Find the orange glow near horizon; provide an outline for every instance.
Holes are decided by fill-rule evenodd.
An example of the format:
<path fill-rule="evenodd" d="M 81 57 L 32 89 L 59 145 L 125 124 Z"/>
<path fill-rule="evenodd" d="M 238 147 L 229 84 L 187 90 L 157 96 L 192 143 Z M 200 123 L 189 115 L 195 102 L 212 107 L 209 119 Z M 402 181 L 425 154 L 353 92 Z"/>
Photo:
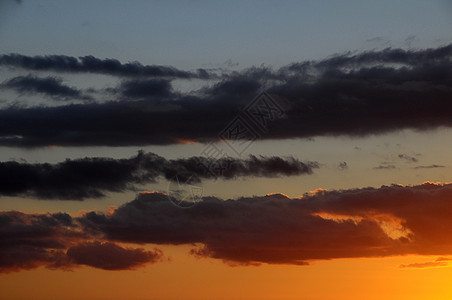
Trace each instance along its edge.
<path fill-rule="evenodd" d="M 149 191 L 145 190 L 145 191 L 140 192 L 140 194 L 160 194 L 167 195 L 165 194 L 167 193 L 158 191 L 152 190 L 154 191 Z"/>
<path fill-rule="evenodd" d="M 147 264 L 133 270 L 108 271 L 82 266 L 75 266 L 73 271 L 49 270 L 42 267 L 35 269 L 0 274 L 0 298 L 15 300 L 24 299 L 84 299 L 91 300 L 110 299 L 114 300 L 131 299 L 149 300 L 153 299 L 172 300 L 178 299 L 195 300 L 251 299 L 256 300 L 336 299 L 452 299 L 452 287 L 448 281 L 452 274 L 452 259 L 447 256 L 433 256 L 411 255 L 380 257 L 347 258 L 323 260 L 308 260 L 309 266 L 299 266 L 287 264 L 234 265 L 224 263 L 221 259 L 199 258 L 189 254 L 194 245 L 171 246 L 167 245 L 116 243 L 126 248 L 142 248 L 150 250 L 156 247 L 162 250 L 164 254 L 162 261 Z M 312 215 L 336 222 L 351 222 L 358 224 L 364 220 L 370 220 L 378 224 L 385 234 L 392 239 L 403 237 L 410 241 L 412 232 L 405 226 L 406 220 L 389 213 L 380 213 L 370 210 L 354 215 L 319 212 Z M 104 213 L 111 216 L 118 206 L 108 206 Z M 309 193 L 315 195 L 323 193 L 324 189 L 318 189 Z M 156 194 L 161 192 L 144 190 L 141 194 Z M 289 196 L 277 193 L 268 193 L 267 196 Z M 78 212 L 80 216 L 89 211 Z M 423 184 L 442 184 L 427 182 Z M 78 288 L 73 288 L 76 281 Z"/>
<path fill-rule="evenodd" d="M 271 196 L 280 195 L 285 197 L 289 199 L 290 197 L 288 195 L 281 193 L 269 193 L 265 195 L 267 196 Z"/>
<path fill-rule="evenodd" d="M 177 143 L 184 144 L 200 144 L 200 143 L 194 140 L 187 139 L 175 138 L 174 139 Z"/>
<path fill-rule="evenodd" d="M 279 299 L 283 300 L 308 299 L 449 299 L 452 295 L 452 287 L 449 283 L 452 270 L 445 261 L 436 267 L 428 262 L 434 261 L 437 257 L 423 256 L 411 256 L 380 258 L 338 259 L 327 261 L 313 261 L 309 266 L 275 265 L 263 264 L 259 266 L 228 266 L 219 260 L 209 259 L 197 259 L 187 254 L 191 246 L 165 246 L 164 251 L 172 257 L 171 261 L 157 263 L 132 271 L 105 271 L 87 267 L 77 268 L 74 272 L 66 271 L 53 271 L 42 268 L 35 270 L 4 274 L 0 275 L 0 288 L 5 299 L 34 299 L 38 300 L 51 299 L 109 299 L 116 300 L 125 299 L 200 300 L 246 299 L 267 300 Z M 75 281 L 78 288 L 73 289 Z M 66 291 L 71 291 L 69 296 Z"/>

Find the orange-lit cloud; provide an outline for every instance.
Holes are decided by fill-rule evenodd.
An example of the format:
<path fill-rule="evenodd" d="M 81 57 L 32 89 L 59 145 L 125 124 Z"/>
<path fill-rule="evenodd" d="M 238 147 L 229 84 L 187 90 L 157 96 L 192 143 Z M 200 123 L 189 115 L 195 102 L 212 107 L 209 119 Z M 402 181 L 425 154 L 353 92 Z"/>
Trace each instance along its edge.
<path fill-rule="evenodd" d="M 194 140 L 186 139 L 175 138 L 174 140 L 178 143 L 183 144 L 198 144 L 200 143 Z"/>
<path fill-rule="evenodd" d="M 136 260 L 129 260 L 129 269 L 141 264 L 143 257 L 147 257 L 149 263 L 157 261 L 161 254 L 157 251 L 148 254 L 132 249 L 119 250 L 116 246 L 104 243 L 181 244 L 197 245 L 191 252 L 198 257 L 208 257 L 220 259 L 231 265 L 255 265 L 260 263 L 305 265 L 314 260 L 361 257 L 378 257 L 413 254 L 422 255 L 442 255 L 441 259 L 430 265 L 443 265 L 452 253 L 452 184 L 427 183 L 415 186 L 405 186 L 397 185 L 358 189 L 315 192 L 293 200 L 282 194 L 273 194 L 228 200 L 206 197 L 188 209 L 182 209 L 169 200 L 167 195 L 157 192 L 139 194 L 136 199 L 119 207 L 111 213 L 90 212 L 73 219 L 64 214 L 44 215 L 28 215 L 17 213 L 2 213 L 1 217 L 5 225 L 2 229 L 2 251 L 7 254 L 16 253 L 15 249 L 39 245 L 38 250 L 55 251 L 60 256 L 73 247 L 97 253 L 103 249 L 114 249 L 131 256 L 137 255 Z M 20 268 L 34 267 L 20 262 L 25 256 L 17 257 L 12 256 L 4 262 L 18 260 L 13 266 Z M 64 266 L 65 260 L 58 258 L 53 264 Z M 41 258 L 33 254 L 49 265 L 47 257 Z M 74 260 L 79 264 L 88 262 L 81 260 Z"/>
<path fill-rule="evenodd" d="M 444 262 L 435 261 L 433 262 L 415 263 L 409 264 L 404 264 L 400 265 L 400 268 L 426 268 L 439 267 L 443 267 L 448 265 L 448 264 Z"/>
<path fill-rule="evenodd" d="M 418 186 L 404 186 L 398 185 L 359 189 L 335 191 L 327 191 L 321 190 L 305 195 L 300 199 L 291 199 L 280 194 L 272 194 L 262 197 L 241 198 L 236 200 L 224 200 L 208 197 L 193 207 L 186 210 L 176 207 L 162 194 L 157 193 L 138 196 L 135 200 L 122 206 L 110 218 L 96 213 L 87 214 L 83 220 L 84 224 L 104 234 L 104 238 L 115 241 L 148 243 L 181 244 L 197 243 L 202 245 L 192 252 L 198 256 L 208 256 L 230 262 L 249 264 L 262 263 L 305 264 L 311 260 L 356 257 L 368 257 L 410 254 L 452 255 L 452 222 L 448 211 L 452 212 L 452 185 L 425 183 Z"/>

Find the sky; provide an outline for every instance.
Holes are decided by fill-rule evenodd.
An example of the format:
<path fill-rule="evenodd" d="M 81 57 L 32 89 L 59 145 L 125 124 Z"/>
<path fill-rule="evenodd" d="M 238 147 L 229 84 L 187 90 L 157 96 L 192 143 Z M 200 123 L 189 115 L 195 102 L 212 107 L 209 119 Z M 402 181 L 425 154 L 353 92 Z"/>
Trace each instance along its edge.
<path fill-rule="evenodd" d="M 452 292 L 448 279 L 452 274 L 451 204 L 452 194 L 452 128 L 452 2 L 445 0 L 357 1 L 87 1 L 1 0 L 0 13 L 0 299 L 372 299 L 450 299 Z"/>

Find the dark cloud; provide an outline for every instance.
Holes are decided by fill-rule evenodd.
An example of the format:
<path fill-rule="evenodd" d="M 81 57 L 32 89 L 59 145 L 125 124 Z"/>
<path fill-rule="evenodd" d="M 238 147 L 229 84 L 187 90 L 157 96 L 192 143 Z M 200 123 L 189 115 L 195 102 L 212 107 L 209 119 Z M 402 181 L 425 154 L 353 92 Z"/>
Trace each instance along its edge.
<path fill-rule="evenodd" d="M 192 72 L 182 71 L 172 67 L 152 65 L 143 65 L 137 62 L 122 63 L 115 59 L 102 59 L 91 56 L 84 56 L 79 58 L 62 55 L 32 56 L 28 56 L 17 54 L 0 55 L 0 65 L 22 68 L 27 70 L 44 71 L 70 72 L 77 73 L 95 73 L 119 76 L 127 76 L 160 77 L 183 78 L 202 78 L 206 79 L 210 77 L 209 73 L 205 69 L 200 69 L 196 72 Z"/>
<path fill-rule="evenodd" d="M 441 60 L 446 59 L 451 55 L 452 45 L 445 46 L 423 50 L 413 50 L 393 49 L 389 48 L 379 51 L 369 51 L 355 54 L 349 53 L 342 55 L 337 55 L 331 58 L 326 59 L 320 62 L 319 65 L 328 69 L 332 67 L 336 68 L 341 67 L 359 67 L 365 64 L 374 64 L 381 65 L 385 63 L 402 64 L 406 66 L 414 66 L 419 65 L 420 62 L 434 65 Z"/>
<path fill-rule="evenodd" d="M 20 93 L 27 93 L 29 94 L 38 93 L 61 99 L 76 98 L 87 100 L 91 98 L 82 95 L 80 91 L 74 88 L 64 85 L 61 78 L 51 77 L 42 78 L 34 76 L 29 75 L 27 76 L 18 76 L 4 82 L 1 86 L 2 87 L 10 88 L 15 90 Z"/>
<path fill-rule="evenodd" d="M 348 168 L 348 166 L 346 162 L 344 161 L 345 162 L 340 162 L 338 166 L 338 169 L 343 170 L 349 169 Z"/>
<path fill-rule="evenodd" d="M 424 169 L 439 168 L 443 168 L 446 166 L 440 165 L 432 164 L 434 165 L 418 166 L 414 167 L 414 169 Z"/>
<path fill-rule="evenodd" d="M 160 250 L 133 249 L 120 247 L 115 243 L 165 244 L 170 245 L 190 244 L 194 247 L 191 251 L 192 255 L 221 259 L 230 264 L 257 264 L 264 263 L 305 265 L 314 260 L 361 257 L 381 257 L 399 255 L 437 255 L 443 257 L 434 262 L 444 263 L 452 253 L 452 222 L 451 215 L 452 184 L 434 184 L 428 182 L 417 186 L 394 185 L 370 188 L 330 191 L 321 190 L 291 199 L 281 194 L 247 197 L 232 200 L 224 200 L 213 197 L 205 197 L 190 209 L 183 209 L 173 204 L 168 195 L 157 192 L 139 194 L 136 199 L 121 206 L 112 213 L 89 212 L 80 217 L 74 218 L 64 214 L 29 215 L 16 212 L 0 212 L 0 271 L 5 272 L 42 266 L 55 269 L 65 269 L 83 265 L 110 270 L 119 269 L 129 269 L 160 260 L 162 254 Z"/>
<path fill-rule="evenodd" d="M 289 199 L 281 195 L 274 195 L 223 201 L 215 198 L 206 198 L 189 209 L 181 209 L 172 204 L 164 194 L 152 193 L 142 194 L 135 200 L 117 209 L 111 217 L 92 213 L 87 214 L 82 222 L 91 230 L 96 229 L 104 233 L 106 239 L 127 242 L 169 244 L 185 244 L 200 243 L 204 245 L 191 251 L 198 256 L 207 256 L 222 259 L 228 262 L 247 264 L 265 263 L 279 263 L 305 265 L 309 259 L 327 259 L 337 257 L 349 257 L 366 256 L 379 252 L 379 246 L 393 243 L 375 223 L 366 221 L 356 224 L 350 221 L 340 223 L 314 216 L 306 209 L 303 201 Z"/>
<path fill-rule="evenodd" d="M 412 156 L 410 156 L 406 154 L 399 154 L 398 157 L 403 160 L 410 162 L 418 162 L 418 159 Z"/>
<path fill-rule="evenodd" d="M 141 249 L 124 248 L 110 242 L 91 241 L 94 237 L 88 233 L 81 231 L 78 222 L 67 214 L 60 213 L 56 214 L 25 214 L 17 212 L 0 212 L 0 272 L 9 272 L 36 268 L 42 266 L 51 269 L 61 269 L 68 270 L 81 265 L 85 265 L 106 270 L 116 270 L 133 269 L 148 263 L 154 263 L 160 260 L 163 254 L 159 249 L 148 251 Z"/>
<path fill-rule="evenodd" d="M 293 176 L 312 173 L 313 168 L 318 168 L 318 162 L 302 162 L 293 158 L 265 157 L 250 156 L 246 159 L 230 158 L 212 159 L 200 156 L 183 159 L 168 160 L 153 153 L 144 153 L 140 152 L 137 156 L 126 159 L 92 158 L 69 160 L 56 164 L 39 164 L 21 163 L 12 161 L 0 162 L 0 194 L 11 196 L 28 196 L 46 199 L 55 199 L 82 200 L 86 198 L 96 198 L 105 196 L 104 192 L 117 192 L 134 189 L 135 185 L 154 182 L 161 178 L 172 180 L 177 176 L 183 182 L 198 182 L 204 179 L 231 179 L 243 176 L 270 177 L 287 176 Z"/>
<path fill-rule="evenodd" d="M 67 244 L 75 242 L 82 238 L 84 234 L 74 230 L 75 223 L 69 215 L 65 214 L 42 215 L 34 214 L 29 215 L 17 212 L 0 212 L 0 272 L 16 271 L 22 269 L 28 269 L 35 268 L 42 265 L 57 265 L 61 266 L 66 265 L 64 257 L 64 250 Z"/>
<path fill-rule="evenodd" d="M 234 118 L 242 115 L 246 131 L 254 132 L 256 138 L 267 139 L 308 138 L 316 136 L 363 136 L 371 134 L 380 134 L 408 128 L 422 130 L 452 125 L 452 59 L 452 45 L 434 49 L 412 50 L 389 49 L 358 54 L 344 54 L 320 61 L 310 61 L 288 65 L 278 70 L 262 67 L 224 74 L 216 84 L 188 94 L 172 92 L 169 81 L 160 80 L 152 81 L 141 78 L 124 82 L 114 90 L 121 101 L 113 101 L 100 104 L 67 105 L 59 107 L 39 107 L 26 109 L 14 107 L 0 110 L 0 145 L 27 147 L 50 145 L 68 145 L 75 146 L 98 145 L 114 146 L 123 145 L 172 144 L 181 140 L 218 141 L 219 135 Z M 262 105 L 253 107 L 257 117 L 272 119 L 264 128 L 257 128 L 252 115 L 243 115 L 243 110 L 261 90 L 266 90 L 283 111 L 284 117 L 272 118 L 274 111 Z M 129 99 L 136 101 L 122 101 Z"/>
<path fill-rule="evenodd" d="M 188 102 L 193 108 L 180 108 L 181 102 L 167 103 L 160 105 L 139 101 L 134 103 L 116 102 L 110 102 L 103 104 L 92 103 L 83 105 L 78 104 L 56 107 L 38 107 L 25 109 L 13 107 L 0 111 L 0 145 L 27 147 L 53 145 L 71 145 L 75 146 L 98 145 L 114 146 L 127 145 L 168 144 L 178 143 L 179 139 L 201 138 L 216 137 L 228 122 L 235 116 L 236 110 L 224 110 L 219 114 L 213 113 L 213 104 L 208 104 L 203 108 L 202 103 Z"/>
<path fill-rule="evenodd" d="M 175 244 L 202 244 L 191 252 L 196 255 L 222 259 L 228 262 L 248 264 L 264 263 L 307 264 L 310 260 L 355 257 L 370 257 L 414 254 L 425 255 L 450 255 L 452 251 L 452 222 L 450 218 L 452 207 L 449 200 L 452 196 L 452 185 L 425 183 L 417 186 L 404 186 L 396 185 L 371 188 L 331 191 L 320 190 L 313 194 L 306 194 L 302 198 L 292 199 L 280 194 L 273 194 L 262 197 L 252 197 L 226 201 L 211 197 L 206 197 L 190 209 L 181 209 L 168 201 L 168 196 L 157 192 L 141 194 L 133 201 L 121 206 L 110 216 L 92 212 L 85 215 L 81 220 L 85 230 L 102 233 L 107 240 L 140 243 Z"/>
<path fill-rule="evenodd" d="M 149 263 L 153 263 L 158 261 L 162 257 L 163 253 L 158 248 L 153 251 L 148 251 L 141 249 L 123 248 L 113 243 L 105 242 L 107 243 L 95 242 L 85 242 L 72 247 L 67 250 L 67 255 L 72 262 L 79 265 L 84 265 L 107 270 L 118 270 L 131 269 Z"/>
<path fill-rule="evenodd" d="M 154 79 L 150 79 L 148 80 L 133 80 L 127 81 L 122 83 L 119 90 L 124 97 L 133 99 L 136 98 L 151 98 L 164 99 L 168 98 L 173 95 L 170 80 Z"/>
<path fill-rule="evenodd" d="M 387 164 L 383 164 L 381 165 L 380 165 L 376 167 L 372 168 L 376 170 L 381 170 L 394 169 L 396 168 L 395 165 Z"/>

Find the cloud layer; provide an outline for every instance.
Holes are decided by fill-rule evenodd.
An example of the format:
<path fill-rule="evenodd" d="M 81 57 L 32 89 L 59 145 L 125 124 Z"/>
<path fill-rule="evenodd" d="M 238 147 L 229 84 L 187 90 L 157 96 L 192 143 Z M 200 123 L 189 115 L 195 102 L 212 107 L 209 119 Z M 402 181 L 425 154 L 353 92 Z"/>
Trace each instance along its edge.
<path fill-rule="evenodd" d="M 191 252 L 196 255 L 222 259 L 227 262 L 248 264 L 263 263 L 305 264 L 312 260 L 357 257 L 371 257 L 413 254 L 430 255 L 452 255 L 451 213 L 452 184 L 425 183 L 417 186 L 383 186 L 377 189 L 373 188 L 355 189 L 329 192 L 321 190 L 294 200 L 279 194 L 225 201 L 217 198 L 207 197 L 190 209 L 179 209 L 167 200 L 167 196 L 159 193 L 141 194 L 135 200 L 120 207 L 110 216 L 89 212 L 82 221 L 91 230 L 100 230 L 108 240 L 115 241 L 166 244 L 200 244 Z"/>
<path fill-rule="evenodd" d="M 265 90 L 272 95 L 284 112 L 284 118 L 277 118 L 264 128 L 258 127 L 249 115 L 244 116 L 245 130 L 253 131 L 258 138 L 271 139 L 301 138 L 326 135 L 333 136 L 343 135 L 356 136 L 384 133 L 408 128 L 421 130 L 452 125 L 452 70 L 452 45 L 434 49 L 418 50 L 390 49 L 360 53 L 347 53 L 319 61 L 309 61 L 291 64 L 276 70 L 263 67 L 246 69 L 239 72 L 222 73 L 214 85 L 207 85 L 194 92 L 186 93 L 174 91 L 172 79 L 176 77 L 191 78 L 199 75 L 177 71 L 172 68 L 148 67 L 137 64 L 122 64 L 118 62 L 87 57 L 79 59 L 61 56 L 35 57 L 24 57 L 17 54 L 0 56 L 0 64 L 36 70 L 46 70 L 80 72 L 101 72 L 135 77 L 126 79 L 115 88 L 109 90 L 114 100 L 108 102 L 65 105 L 57 107 L 6 108 L 0 111 L 0 145 L 27 147 L 51 145 L 105 145 L 109 146 L 122 145 L 173 144 L 183 140 L 216 141 L 220 139 L 220 134 L 234 118 L 243 114 L 243 108 L 250 103 L 259 92 Z M 255 118 L 270 118 L 273 112 L 263 105 L 254 106 Z"/>
<path fill-rule="evenodd" d="M 377 257 L 414 254 L 452 256 L 452 223 L 451 214 L 452 184 L 434 184 L 429 182 L 415 186 L 404 186 L 396 185 L 370 188 L 330 191 L 320 190 L 291 199 L 281 194 L 225 200 L 207 196 L 194 206 L 185 209 L 175 206 L 166 194 L 156 192 L 139 194 L 136 199 L 123 205 L 111 213 L 89 212 L 81 217 L 73 218 L 66 214 L 25 214 L 17 212 L 0 212 L 0 261 L 1 271 L 7 271 L 32 268 L 42 265 L 52 268 L 69 268 L 80 264 L 105 269 L 126 269 L 157 261 L 163 255 L 160 250 L 149 251 L 141 249 L 123 248 L 118 243 L 160 244 L 173 245 L 187 244 L 194 245 L 191 255 L 220 259 L 229 264 L 258 264 L 262 263 L 306 265 L 311 261 L 338 258 Z"/>

